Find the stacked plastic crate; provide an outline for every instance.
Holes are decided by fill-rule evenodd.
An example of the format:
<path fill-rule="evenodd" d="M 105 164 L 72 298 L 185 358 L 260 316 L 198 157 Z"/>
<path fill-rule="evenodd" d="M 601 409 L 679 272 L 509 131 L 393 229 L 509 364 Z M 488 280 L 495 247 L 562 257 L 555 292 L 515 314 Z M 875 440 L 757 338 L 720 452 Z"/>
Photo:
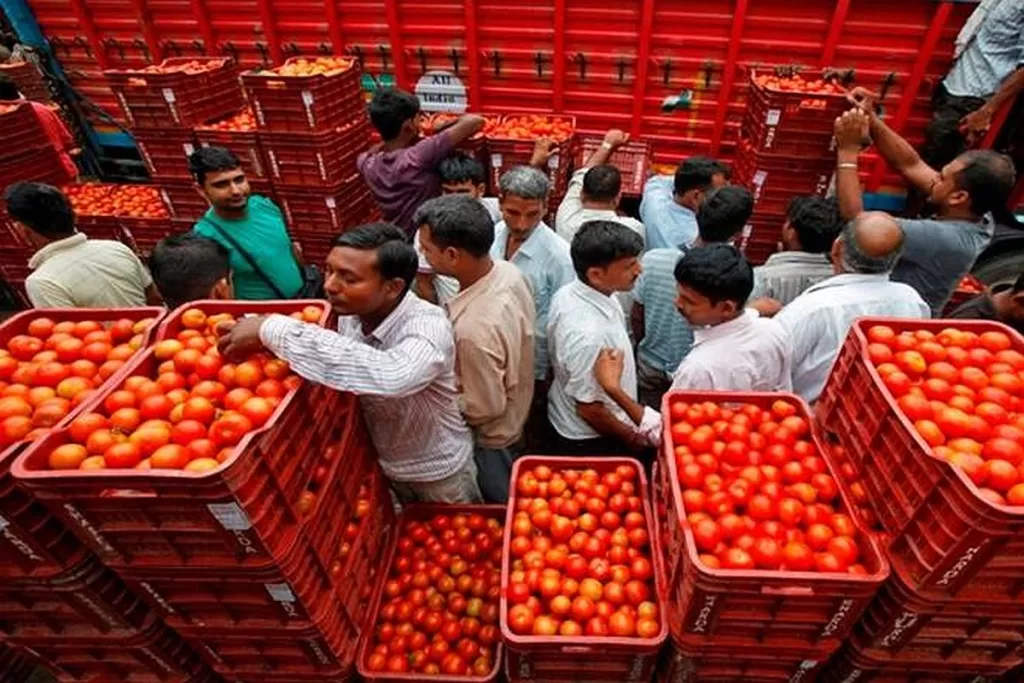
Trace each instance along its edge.
<path fill-rule="evenodd" d="M 247 72 L 241 77 L 255 119 L 259 138 L 266 161 L 266 170 L 293 237 L 302 245 L 304 258 L 312 262 L 321 262 L 330 249 L 334 237 L 347 229 L 365 222 L 373 215 L 376 204 L 356 168 L 356 158 L 371 145 L 370 128 L 362 93 L 360 71 L 353 59 L 322 57 L 312 60 L 293 58 L 273 70 Z"/>
<path fill-rule="evenodd" d="M 53 470 L 48 465 L 50 453 L 73 438 L 67 426 L 57 427 L 31 445 L 11 466 L 15 481 L 47 507 L 116 577 L 128 594 L 141 597 L 144 630 L 152 614 L 161 639 L 174 638 L 223 678 L 241 683 L 339 682 L 347 680 L 354 667 L 357 644 L 368 615 L 375 577 L 393 520 L 393 509 L 353 396 L 310 383 L 296 383 L 264 426 L 248 433 L 223 457 L 221 466 L 201 474 L 154 469 Z M 160 342 L 175 340 L 184 329 L 184 312 L 194 306 L 208 315 L 298 314 L 308 321 L 313 310 L 324 325 L 331 315 L 324 301 L 254 302 L 200 301 L 171 312 L 155 333 L 155 344 L 127 364 L 118 382 L 83 402 L 83 412 L 97 411 L 130 375 L 158 376 Z M 116 681 L 151 680 L 115 674 L 74 680 Z M 141 657 L 132 641 L 117 657 Z M 65 641 L 55 657 L 78 653 Z M 115 613 L 119 621 L 135 614 L 126 608 Z"/>
<path fill-rule="evenodd" d="M 818 421 L 847 459 L 851 475 L 859 477 L 868 514 L 876 518 L 893 573 L 820 680 L 828 682 L 918 680 L 960 682 L 995 678 L 1021 664 L 1024 645 L 1024 507 L 1009 504 L 996 489 L 1005 486 L 988 466 L 1016 449 L 1002 435 L 1016 436 L 1020 430 L 1007 418 L 993 418 L 1006 412 L 990 401 L 1006 401 L 1012 411 L 1024 396 L 1017 377 L 1024 348 L 1024 338 L 999 323 L 977 321 L 860 319 L 851 328 L 818 404 Z M 982 409 L 970 413 L 971 430 L 943 445 L 925 441 L 919 430 L 931 427 L 920 414 L 908 419 L 903 402 L 894 398 L 877 357 L 885 344 L 875 326 L 895 332 L 890 341 L 913 359 L 921 351 L 928 352 L 925 368 L 955 362 L 960 384 L 954 401 L 972 411 L 974 402 Z M 974 398 L 964 403 L 966 378 L 1013 376 L 1007 385 L 976 386 Z M 986 332 L 1012 344 L 1000 351 L 989 350 L 978 341 Z M 943 402 L 928 405 L 942 425 L 948 424 L 938 411 L 952 410 Z M 895 362 L 900 365 L 906 356 L 895 355 Z"/>
<path fill-rule="evenodd" d="M 745 568 L 729 567 L 723 559 L 723 548 L 744 547 L 742 533 L 754 544 L 755 539 L 803 539 L 818 494 L 800 504 L 801 515 L 782 524 L 778 502 L 771 513 L 753 510 L 746 502 L 774 495 L 797 496 L 781 460 L 764 459 L 731 484 L 721 475 L 742 470 L 735 459 L 721 461 L 703 449 L 688 437 L 704 424 L 710 426 L 704 406 L 712 405 L 716 412 L 750 416 L 751 405 L 771 420 L 783 420 L 772 415 L 790 414 L 811 431 L 780 453 L 765 447 L 765 453 L 790 459 L 800 468 L 806 466 L 823 475 L 823 486 L 833 488 L 836 505 L 817 510 L 819 520 L 849 514 L 853 509 L 848 490 L 827 458 L 808 406 L 792 394 L 671 392 L 664 398 L 665 431 L 664 444 L 655 467 L 653 497 L 658 538 L 665 553 L 671 643 L 659 671 L 658 683 L 800 681 L 814 681 L 833 654 L 839 649 L 890 573 L 888 563 L 876 540 L 861 526 L 848 531 L 858 550 L 857 571 L 786 568 L 779 548 L 781 568 L 770 569 L 767 557 Z M 717 545 L 704 536 L 698 540 L 695 528 L 704 519 L 722 536 Z M 721 437 L 738 441 L 749 453 L 752 446 L 744 442 L 741 435 Z M 727 531 L 725 519 L 730 516 L 742 526 Z M 720 418 L 722 425 L 732 427 L 724 416 Z"/>
<path fill-rule="evenodd" d="M 780 77 L 752 74 L 748 90 L 746 110 L 737 147 L 733 181 L 748 187 L 756 195 L 755 211 L 738 245 L 752 263 L 762 263 L 777 249 L 789 202 L 796 196 L 817 195 L 824 196 L 829 189 L 835 168 L 833 133 L 834 119 L 847 108 L 843 88 L 818 81 L 807 81 L 796 76 Z"/>
<path fill-rule="evenodd" d="M 0 65 L 0 74 L 6 75 L 14 82 L 25 99 L 45 103 L 50 102 L 50 94 L 41 72 L 33 63 L 26 61 L 11 61 Z"/>
<path fill-rule="evenodd" d="M 614 152 L 607 162 L 617 168 L 620 172 L 622 181 L 621 188 L 622 195 L 626 197 L 641 197 L 645 183 L 651 169 L 651 148 L 649 143 L 645 141 L 629 141 Z M 576 156 L 576 169 L 584 168 L 587 159 L 600 149 L 603 139 L 598 137 L 583 138 Z"/>

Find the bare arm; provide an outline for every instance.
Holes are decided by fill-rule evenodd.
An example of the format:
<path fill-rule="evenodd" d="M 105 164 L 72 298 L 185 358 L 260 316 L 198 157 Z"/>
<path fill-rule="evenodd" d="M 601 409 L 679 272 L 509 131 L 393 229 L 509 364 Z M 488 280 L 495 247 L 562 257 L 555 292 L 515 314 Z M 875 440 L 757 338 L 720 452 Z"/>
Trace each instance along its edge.
<path fill-rule="evenodd" d="M 609 159 L 618 147 L 629 141 L 629 134 L 617 129 L 611 129 L 605 135 L 601 146 L 594 152 L 590 156 L 584 163 L 584 168 L 590 168 L 607 163 Z"/>
<path fill-rule="evenodd" d="M 485 122 L 483 116 L 467 114 L 460 117 L 456 122 L 446 129 L 447 134 L 453 145 L 456 145 L 468 139 L 483 129 Z"/>
<path fill-rule="evenodd" d="M 163 300 L 155 285 L 151 283 L 144 290 L 147 305 L 152 306 L 159 306 L 163 304 Z"/>
<path fill-rule="evenodd" d="M 841 214 L 846 219 L 851 219 L 863 212 L 863 203 L 858 170 L 858 158 L 863 138 L 867 133 L 869 124 L 868 115 L 859 109 L 854 109 L 843 114 L 836 119 L 834 128 L 837 150 L 836 192 Z"/>
<path fill-rule="evenodd" d="M 601 435 L 611 437 L 632 446 L 642 446 L 641 442 L 632 428 L 616 418 L 605 404 L 601 402 L 586 403 L 576 402 L 576 414 Z"/>
<path fill-rule="evenodd" d="M 629 396 L 621 387 L 621 377 L 624 366 L 624 358 L 621 351 L 613 349 L 603 349 L 596 360 L 594 369 L 595 377 L 602 388 L 615 403 L 626 412 L 635 425 L 639 426 L 643 421 L 644 407 Z"/>
<path fill-rule="evenodd" d="M 960 129 L 967 137 L 971 143 L 976 143 L 986 134 L 990 127 L 992 118 L 1007 102 L 1011 102 L 1024 88 L 1024 66 L 1021 66 L 1003 81 L 996 93 L 979 109 L 964 116 L 960 123 Z"/>

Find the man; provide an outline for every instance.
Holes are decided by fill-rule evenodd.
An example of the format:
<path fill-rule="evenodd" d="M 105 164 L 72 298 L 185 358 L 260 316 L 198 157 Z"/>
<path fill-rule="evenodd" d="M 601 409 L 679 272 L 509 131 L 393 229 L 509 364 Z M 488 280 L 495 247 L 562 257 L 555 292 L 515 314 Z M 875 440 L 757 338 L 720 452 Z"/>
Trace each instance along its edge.
<path fill-rule="evenodd" d="M 564 198 L 558 209 L 555 222 L 555 232 L 569 243 L 584 223 L 596 220 L 606 220 L 623 224 L 644 238 L 644 225 L 633 218 L 618 215 L 617 211 L 621 196 L 621 174 L 616 167 L 607 163 L 616 150 L 629 141 L 629 135 L 620 130 L 612 129 L 607 132 L 600 147 L 584 162 L 584 167 L 576 171 L 571 178 Z"/>
<path fill-rule="evenodd" d="M 150 257 L 150 267 L 154 282 L 166 305 L 172 309 L 188 302 L 205 299 L 216 299 L 229 300 L 235 298 L 231 284 L 230 256 L 227 250 L 216 241 L 190 233 L 166 237 L 156 244 Z"/>
<path fill-rule="evenodd" d="M 646 182 L 640 207 L 640 216 L 646 232 L 646 249 L 690 247 L 698 233 L 696 214 L 709 190 L 723 186 L 727 183 L 727 168 L 719 162 L 706 157 L 696 156 L 684 161 L 678 168 L 673 178 L 658 175 L 650 177 Z"/>
<path fill-rule="evenodd" d="M 420 299 L 409 291 L 416 273 L 417 257 L 404 232 L 392 225 L 379 223 L 360 226 L 338 236 L 325 264 L 325 293 L 339 319 L 337 333 L 278 314 L 242 319 L 218 342 L 221 353 L 228 359 L 240 359 L 264 348 L 284 360 L 303 378 L 339 390 L 357 394 L 382 467 L 401 502 L 469 503 L 481 501 L 471 435 L 458 409 L 454 362 L 455 349 L 451 326 L 441 309 Z"/>
<path fill-rule="evenodd" d="M 1024 334 L 1024 275 L 1020 275 L 1013 284 L 1005 284 L 994 287 L 989 291 L 979 295 L 964 303 L 953 311 L 948 317 L 955 319 L 977 319 L 1001 322 Z"/>
<path fill-rule="evenodd" d="M 422 113 L 419 100 L 415 95 L 392 88 L 380 88 L 375 91 L 369 109 L 371 122 L 383 140 L 381 144 L 358 156 L 357 168 L 375 196 L 385 219 L 398 225 L 411 237 L 414 231 L 413 214 L 423 202 L 440 194 L 441 180 L 437 170 L 442 160 L 449 156 L 457 145 L 480 131 L 484 124 L 484 118 L 474 115 L 464 115 L 453 124 L 432 136 L 420 139 Z"/>
<path fill-rule="evenodd" d="M 8 213 L 22 237 L 35 251 L 27 264 L 32 271 L 25 281 L 26 294 L 35 308 L 118 308 L 160 304 L 160 300 L 148 271 L 133 251 L 121 242 L 106 240 L 92 240 L 76 229 L 74 211 L 67 197 L 57 188 L 39 183 L 24 182 L 11 185 L 5 190 L 3 198 Z"/>
<path fill-rule="evenodd" d="M 248 181 L 237 157 L 227 149 L 219 147 L 199 147 L 189 158 L 190 170 L 200 191 L 210 204 L 210 208 L 192 229 L 198 235 L 216 241 L 229 252 L 235 297 L 244 300 L 270 300 L 294 298 L 303 287 L 303 277 L 280 209 L 270 200 L 259 195 L 252 195 Z"/>
<path fill-rule="evenodd" d="M 515 167 L 503 174 L 499 181 L 500 203 L 503 219 L 495 228 L 495 236 L 490 255 L 496 260 L 507 261 L 519 268 L 529 283 L 534 297 L 536 316 L 535 349 L 535 380 L 542 382 L 547 379 L 549 370 L 547 331 L 548 313 L 552 297 L 564 285 L 575 279 L 568 243 L 561 239 L 542 220 L 546 212 L 549 183 L 546 175 L 534 167 Z"/>
<path fill-rule="evenodd" d="M 653 249 L 644 254 L 642 261 L 643 272 L 632 291 L 632 297 L 635 302 L 631 317 L 634 339 L 638 341 L 636 360 L 640 401 L 645 405 L 660 411 L 662 397 L 672 384 L 672 376 L 692 345 L 693 331 L 676 307 L 677 287 L 674 275 L 676 264 L 689 247 L 684 244 L 673 248 Z M 748 190 L 740 186 L 727 186 L 710 192 L 698 211 L 697 218 L 699 232 L 695 245 L 729 243 L 743 229 L 753 212 L 754 198 Z"/>
<path fill-rule="evenodd" d="M 792 362 L 792 384 L 794 391 L 810 403 L 816 401 L 824 386 L 834 360 L 852 322 L 859 317 L 874 316 L 928 319 L 929 308 L 917 291 L 908 285 L 890 280 L 890 275 L 904 247 L 904 235 L 899 223 L 889 215 L 881 212 L 864 212 L 848 223 L 831 249 L 835 275 L 809 288 L 781 311 L 775 319 L 786 331 Z"/>
<path fill-rule="evenodd" d="M 657 444 L 660 438 L 658 413 L 647 407 L 630 414 L 619 405 L 620 398 L 610 394 L 601 387 L 594 373 L 595 364 L 602 350 L 608 349 L 621 354 L 623 366 L 620 388 L 629 399 L 636 401 L 636 371 L 623 310 L 613 294 L 630 290 L 641 271 L 639 257 L 643 245 L 639 235 L 619 223 L 608 221 L 595 221 L 584 224 L 573 239 L 571 250 L 573 265 L 578 278 L 558 291 L 551 304 L 548 335 L 554 375 L 548 399 L 548 416 L 557 434 L 560 451 L 573 454 L 622 453 Z"/>
<path fill-rule="evenodd" d="M 534 386 L 534 338 L 535 316 L 533 298 L 525 279 L 516 267 L 506 262 L 495 262 L 489 254 L 494 238 L 494 225 L 486 209 L 476 200 L 464 195 L 453 195 L 428 200 L 415 215 L 424 254 L 436 272 L 457 279 L 460 291 L 447 306 L 454 330 L 460 408 L 467 423 L 474 431 L 475 453 L 480 488 L 486 502 L 506 503 L 513 458 L 520 450 L 524 427 L 530 409 Z"/>
<path fill-rule="evenodd" d="M 60 162 L 64 177 L 61 182 L 69 182 L 75 180 L 78 176 L 78 169 L 72 157 L 80 153 L 80 149 L 76 146 L 74 138 L 65 124 L 56 113 L 45 105 L 39 102 L 25 100 L 16 83 L 7 74 L 0 74 L 0 104 L 26 101 L 31 108 L 44 134 L 49 141 Z"/>
<path fill-rule="evenodd" d="M 990 212 L 1004 208 L 1015 183 L 1014 167 L 1008 157 L 989 150 L 967 151 L 937 171 L 926 164 L 908 142 L 893 131 L 874 113 L 874 105 L 868 100 L 864 100 L 866 112 L 856 108 L 836 119 L 835 130 L 838 154 L 836 181 L 841 214 L 846 220 L 858 216 L 863 210 L 857 160 L 863 142 L 869 132 L 881 156 L 915 188 L 928 196 L 928 201 L 937 208 L 936 218 L 898 220 L 905 236 L 903 256 L 892 272 L 892 280 L 910 285 L 919 292 L 937 317 L 956 286 L 991 240 L 994 228 Z"/>
<path fill-rule="evenodd" d="M 950 71 L 933 93 L 933 116 L 926 128 L 922 155 L 927 165 L 933 168 L 941 168 L 955 159 L 972 143 L 980 142 L 991 125 L 992 119 L 1005 103 L 1012 102 L 1024 87 L 1024 4 L 1017 0 L 983 0 L 965 24 L 956 41 L 955 61 Z M 1006 125 L 1021 125 L 1011 117 Z"/>
<path fill-rule="evenodd" d="M 810 286 L 830 277 L 833 273 L 829 255 L 832 245 L 843 227 L 836 200 L 813 196 L 794 198 L 787 207 L 787 218 L 782 228 L 781 241 L 783 250 L 771 255 L 764 264 L 754 269 L 755 283 L 751 298 L 769 297 L 784 306 Z"/>
<path fill-rule="evenodd" d="M 676 265 L 674 274 L 678 287 L 677 308 L 694 330 L 694 344 L 674 374 L 672 389 L 724 391 L 789 391 L 791 387 L 788 341 L 780 324 L 774 320 L 760 317 L 757 311 L 745 307 L 753 287 L 753 268 L 732 245 L 716 244 L 693 248 Z"/>

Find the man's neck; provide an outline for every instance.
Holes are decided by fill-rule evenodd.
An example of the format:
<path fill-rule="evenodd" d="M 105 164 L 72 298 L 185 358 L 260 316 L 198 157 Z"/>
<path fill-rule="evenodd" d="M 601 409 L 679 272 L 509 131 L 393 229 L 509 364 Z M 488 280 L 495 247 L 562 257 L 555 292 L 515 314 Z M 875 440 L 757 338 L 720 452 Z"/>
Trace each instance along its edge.
<path fill-rule="evenodd" d="M 674 194 L 673 198 L 676 203 L 680 206 L 696 214 L 696 207 L 691 205 L 690 200 L 684 198 Z"/>
<path fill-rule="evenodd" d="M 937 218 L 944 220 L 954 220 L 978 223 L 982 221 L 983 217 L 978 216 L 972 213 L 969 209 L 949 208 L 940 206 L 936 214 Z"/>
<path fill-rule="evenodd" d="M 512 258 L 518 250 L 529 238 L 538 227 L 535 227 L 524 235 L 520 236 L 509 232 L 506 242 L 505 249 L 505 257 L 507 261 Z"/>
<path fill-rule="evenodd" d="M 368 336 L 401 304 L 405 297 L 403 295 L 390 304 L 370 313 L 360 315 L 359 318 L 363 334 Z"/>
<path fill-rule="evenodd" d="M 415 141 L 415 136 L 401 135 L 391 140 L 383 142 L 383 149 L 386 151 L 393 151 L 410 147 Z"/>
<path fill-rule="evenodd" d="M 583 200 L 581 204 L 584 209 L 596 211 L 610 211 L 615 212 L 617 208 L 614 202 L 587 200 Z"/>
<path fill-rule="evenodd" d="M 228 220 L 239 220 L 245 217 L 247 210 L 247 203 L 246 206 L 239 209 L 229 208 L 214 207 L 214 211 L 218 217 Z"/>
<path fill-rule="evenodd" d="M 616 290 L 601 286 L 588 281 L 586 281 L 585 284 L 592 289 L 596 290 L 603 295 L 610 297 Z"/>
<path fill-rule="evenodd" d="M 464 272 L 456 274 L 455 277 L 459 283 L 461 291 L 464 291 L 480 280 L 490 273 L 494 266 L 493 260 L 488 256 L 477 260 L 469 266 L 465 268 Z"/>

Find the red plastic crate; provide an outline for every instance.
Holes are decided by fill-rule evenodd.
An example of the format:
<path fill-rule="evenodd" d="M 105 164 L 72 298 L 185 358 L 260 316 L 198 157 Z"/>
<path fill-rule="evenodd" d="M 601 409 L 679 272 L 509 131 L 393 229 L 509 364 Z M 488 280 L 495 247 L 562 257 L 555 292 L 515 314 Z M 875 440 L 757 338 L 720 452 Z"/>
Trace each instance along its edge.
<path fill-rule="evenodd" d="M 322 132 L 343 126 L 364 115 L 365 107 L 361 87 L 361 74 L 358 64 L 354 60 L 348 68 L 328 75 L 288 76 L 270 71 L 250 71 L 242 74 L 241 79 L 261 130 L 283 132 Z M 285 64 L 290 65 L 301 59 L 297 57 L 286 60 Z"/>
<path fill-rule="evenodd" d="M 52 146 L 30 103 L 22 101 L 11 103 L 3 102 L 0 106 L 0 159 L 5 160 L 25 155 L 29 151 Z"/>
<path fill-rule="evenodd" d="M 506 171 L 516 166 L 528 165 L 532 157 L 535 144 L 534 140 L 511 139 L 490 134 L 486 136 L 488 155 L 488 169 L 491 194 L 497 194 L 500 177 Z M 556 153 L 548 160 L 547 169 L 552 195 L 564 195 L 567 186 L 574 153 L 576 137 L 574 135 L 558 144 Z M 576 128 L 576 118 L 572 116 L 552 116 L 547 117 L 556 120 L 569 120 L 574 131 Z M 523 114 L 508 114 L 503 121 Z"/>
<path fill-rule="evenodd" d="M 375 205 L 369 189 L 359 174 L 355 173 L 338 186 L 333 188 L 304 190 L 289 188 L 280 191 L 277 196 L 278 203 L 293 234 L 299 236 L 312 233 L 333 237 L 347 228 L 363 223 Z"/>
<path fill-rule="evenodd" d="M 865 486 L 871 504 L 889 538 L 888 549 L 893 564 L 899 566 L 914 592 L 937 601 L 951 596 L 982 601 L 1008 601 L 1024 605 L 1024 586 L 1019 579 L 1024 571 L 1024 508 L 996 505 L 978 497 L 977 488 L 961 470 L 935 456 L 897 406 L 868 357 L 866 331 L 871 325 L 884 324 L 898 332 L 924 330 L 936 333 L 949 327 L 975 332 L 998 331 L 1010 336 L 1016 350 L 1024 352 L 1024 338 L 1010 328 L 996 322 L 861 318 L 852 325 L 817 405 L 820 426 L 841 444 Z"/>
<path fill-rule="evenodd" d="M 656 675 L 656 683 L 813 683 L 826 661 L 808 658 L 800 653 L 776 650 L 769 654 L 752 655 L 743 648 L 733 649 L 724 648 L 714 652 L 686 652 L 673 643 L 665 652 Z"/>
<path fill-rule="evenodd" d="M 17 182 L 37 182 L 60 186 L 73 179 L 64 168 L 56 150 L 52 145 L 47 144 L 33 148 L 16 147 L 17 152 L 8 157 L 0 159 L 0 187 L 4 187 Z"/>
<path fill-rule="evenodd" d="M 208 201 L 201 195 L 193 182 L 172 183 L 162 182 L 160 188 L 161 196 L 167 207 L 172 220 L 190 220 L 187 230 L 191 230 L 191 222 L 197 221 L 210 207 Z"/>
<path fill-rule="evenodd" d="M 905 661 L 895 661 L 884 652 L 860 647 L 857 639 L 851 639 L 829 662 L 818 678 L 818 683 L 922 683 L 982 683 L 1006 672 L 1009 668 L 977 662 L 966 661 L 956 664 L 939 660 L 925 659 Z"/>
<path fill-rule="evenodd" d="M 762 123 L 766 129 L 775 128 L 779 132 L 800 131 L 806 133 L 832 133 L 835 119 L 850 107 L 845 94 L 817 93 L 777 90 L 764 87 L 757 82 L 758 74 L 752 69 L 747 92 L 746 112 L 748 116 Z"/>
<path fill-rule="evenodd" d="M 244 96 L 239 82 L 237 65 L 231 59 L 212 57 L 176 57 L 163 60 L 160 67 L 171 67 L 192 62 L 201 62 L 213 65 L 211 69 L 198 73 L 173 72 L 165 73 L 142 70 L 108 70 L 103 73 L 130 126 L 142 128 L 190 128 L 201 123 L 226 116 L 244 107 Z"/>
<path fill-rule="evenodd" d="M 188 157 L 196 150 L 198 145 L 196 137 L 192 131 L 171 128 L 155 129 L 134 128 L 133 134 L 139 153 L 152 179 L 158 182 L 169 180 L 193 180 L 189 169 Z"/>
<path fill-rule="evenodd" d="M 27 61 L 11 61 L 0 65 L 0 73 L 5 75 L 15 82 L 19 90 L 26 100 L 31 100 L 44 103 L 50 101 L 50 93 L 39 70 L 34 64 Z"/>
<path fill-rule="evenodd" d="M 626 196 L 640 196 L 649 173 L 651 158 L 651 152 L 650 145 L 644 141 L 638 140 L 628 142 L 614 151 L 608 162 L 620 170 L 622 181 L 622 194 Z M 579 150 L 576 155 L 576 168 L 582 168 L 587 159 L 599 149 L 603 142 L 603 138 L 587 137 L 582 140 Z"/>
<path fill-rule="evenodd" d="M 824 196 L 830 187 L 835 168 L 834 159 L 810 159 L 798 156 L 760 154 L 752 151 L 749 146 L 742 142 L 738 146 L 732 181 L 748 188 L 754 194 L 756 211 L 760 213 L 785 213 L 789 203 L 794 196 L 813 195 Z"/>
<path fill-rule="evenodd" d="M 628 458 L 597 456 L 589 457 L 522 456 L 515 461 L 510 479 L 511 485 L 506 517 L 503 553 L 500 612 L 501 631 L 505 642 L 508 671 L 515 680 L 545 681 L 550 680 L 587 680 L 649 681 L 653 674 L 659 652 L 668 636 L 668 616 L 666 608 L 665 582 L 660 543 L 654 525 L 648 481 L 639 462 Z M 621 465 L 632 465 L 638 472 L 638 494 L 644 502 L 644 514 L 648 522 L 651 560 L 654 568 L 654 595 L 660 609 L 660 634 L 653 639 L 608 637 L 559 637 L 523 636 L 512 633 L 507 624 L 508 606 L 506 596 L 511 568 L 510 542 L 511 535 L 507 530 L 511 528 L 516 510 L 517 496 L 514 485 L 522 471 L 543 464 L 555 471 L 570 469 L 595 469 L 599 474 L 612 470 Z"/>
<path fill-rule="evenodd" d="M 36 660 L 21 648 L 0 642 L 0 683 L 24 683 L 30 680 L 37 666 Z"/>
<path fill-rule="evenodd" d="M 478 513 L 490 519 L 505 520 L 506 510 L 504 505 L 481 505 L 413 504 L 405 507 L 396 524 L 396 532 L 388 546 L 381 565 L 383 570 L 375 591 L 364 636 L 361 640 L 358 656 L 356 661 L 358 673 L 363 680 L 372 683 L 397 683 L 405 681 L 420 681 L 426 678 L 441 683 L 485 683 L 496 680 L 500 673 L 503 650 L 503 646 L 499 641 L 495 651 L 495 665 L 487 676 L 456 676 L 440 675 L 427 677 L 419 673 L 390 673 L 369 671 L 366 667 L 366 661 L 370 654 L 373 631 L 383 599 L 384 586 L 390 575 L 390 570 L 397 553 L 397 546 L 403 524 L 407 521 L 428 521 L 438 514 L 450 515 Z"/>
<path fill-rule="evenodd" d="M 251 130 L 228 130 L 208 127 L 220 122 L 215 120 L 196 127 L 194 132 L 200 145 L 206 147 L 213 146 L 222 147 L 229 150 L 240 160 L 242 168 L 251 184 L 255 181 L 269 181 L 269 172 L 260 139 L 255 129 Z M 236 118 L 237 115 L 226 118 Z"/>
<path fill-rule="evenodd" d="M 666 505 L 665 529 L 670 597 L 674 641 L 690 649 L 712 646 L 744 647 L 750 652 L 789 648 L 805 648 L 808 654 L 827 655 L 839 646 L 889 574 L 889 564 L 874 537 L 859 528 L 856 540 L 867 576 L 833 573 L 712 569 L 700 562 L 692 530 L 686 520 L 670 424 L 666 419 L 659 482 Z M 780 399 L 792 404 L 811 426 L 811 438 L 819 454 L 825 453 L 824 443 L 815 425 L 810 409 L 797 395 L 783 393 L 699 392 L 671 391 L 663 398 L 662 415 L 670 415 L 672 402 L 680 400 L 690 403 L 710 401 L 720 405 L 747 403 L 767 408 Z M 845 485 L 826 459 L 829 471 L 839 488 L 845 511 L 853 510 Z"/>
<path fill-rule="evenodd" d="M 356 172 L 356 157 L 369 147 L 369 122 L 363 115 L 343 126 L 321 133 L 263 133 L 261 137 L 269 168 L 269 176 L 276 187 L 292 186 L 299 188 L 332 187 L 344 182 Z"/>

